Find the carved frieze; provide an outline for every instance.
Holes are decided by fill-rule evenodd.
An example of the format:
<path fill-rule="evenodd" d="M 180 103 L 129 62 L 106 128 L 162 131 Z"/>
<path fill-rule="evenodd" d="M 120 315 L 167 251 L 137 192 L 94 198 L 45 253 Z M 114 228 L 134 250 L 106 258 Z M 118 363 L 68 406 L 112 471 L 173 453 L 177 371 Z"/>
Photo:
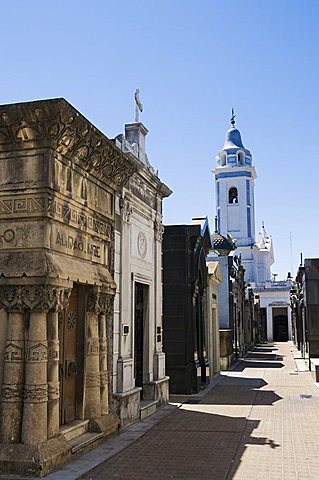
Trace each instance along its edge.
<path fill-rule="evenodd" d="M 8 311 L 18 311 L 31 310 L 35 309 L 41 311 L 47 311 L 52 310 L 56 311 L 65 309 L 68 304 L 69 298 L 71 294 L 71 289 L 49 286 L 34 285 L 28 286 L 19 286 L 6 285 L 4 286 L 0 286 L 0 306 Z"/>
<path fill-rule="evenodd" d="M 39 212 L 45 212 L 48 205 L 48 201 L 46 197 L 42 195 L 33 195 L 21 196 L 15 195 L 13 196 L 5 196 L 0 198 L 0 217 L 6 217 L 10 216 L 39 214 Z"/>
<path fill-rule="evenodd" d="M 113 232 L 112 224 L 105 221 L 103 219 L 100 215 L 92 216 L 82 210 L 81 211 L 68 203 L 56 200 L 49 202 L 48 208 L 50 215 L 60 221 L 76 228 L 86 231 L 93 234 L 97 234 L 103 236 L 107 240 L 111 240 Z"/>
<path fill-rule="evenodd" d="M 0 150 L 5 151 L 14 146 L 25 148 L 38 144 L 42 146 L 48 144 L 56 148 L 57 154 L 65 156 L 76 165 L 116 188 L 122 187 L 136 170 L 137 163 L 127 156 L 116 147 L 114 143 L 98 130 L 67 102 L 63 99 L 55 99 L 5 106 L 0 108 Z"/>
<path fill-rule="evenodd" d="M 147 186 L 144 180 L 135 175 L 130 178 L 129 183 L 129 190 L 138 198 L 151 208 L 156 209 L 156 194 L 153 189 Z"/>

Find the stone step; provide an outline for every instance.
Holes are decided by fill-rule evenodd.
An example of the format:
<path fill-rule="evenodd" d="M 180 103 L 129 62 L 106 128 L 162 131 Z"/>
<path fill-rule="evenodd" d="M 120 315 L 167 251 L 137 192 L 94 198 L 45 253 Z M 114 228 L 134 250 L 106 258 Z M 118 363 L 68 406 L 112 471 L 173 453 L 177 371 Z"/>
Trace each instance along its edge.
<path fill-rule="evenodd" d="M 72 451 L 71 449 L 72 454 L 76 453 L 77 452 L 81 449 L 85 448 L 91 444 L 92 443 L 101 438 L 103 438 L 103 433 L 91 432 L 87 432 L 69 441 L 72 447 Z"/>
<path fill-rule="evenodd" d="M 157 402 L 152 400 L 142 400 L 140 403 L 140 419 L 142 420 L 152 414 L 155 413 L 156 409 Z"/>
<path fill-rule="evenodd" d="M 60 431 L 64 436 L 67 441 L 69 441 L 84 434 L 89 431 L 88 430 L 88 426 L 89 422 L 88 420 L 74 420 L 74 421 L 62 427 Z"/>

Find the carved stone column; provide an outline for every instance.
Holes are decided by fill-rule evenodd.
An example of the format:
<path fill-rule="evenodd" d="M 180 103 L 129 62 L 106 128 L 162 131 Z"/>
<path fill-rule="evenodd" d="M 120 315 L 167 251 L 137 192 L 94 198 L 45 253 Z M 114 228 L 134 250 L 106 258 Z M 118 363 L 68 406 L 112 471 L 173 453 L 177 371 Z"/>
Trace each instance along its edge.
<path fill-rule="evenodd" d="M 99 323 L 98 319 L 99 307 L 99 294 L 94 292 L 89 294 L 88 299 L 88 306 L 86 318 L 87 339 L 86 342 L 86 352 L 87 356 L 86 361 L 85 384 L 85 418 L 100 418 L 101 414 L 101 403 L 100 388 L 101 384 L 100 379 L 100 369 L 99 346 Z"/>
<path fill-rule="evenodd" d="M 60 394 L 59 381 L 59 358 L 60 354 L 59 350 L 58 329 L 58 321 L 59 311 L 54 312 L 50 312 L 47 319 L 48 321 L 48 383 L 48 438 L 51 438 L 58 434 L 59 430 L 59 398 Z"/>
<path fill-rule="evenodd" d="M 50 311 L 47 318 L 48 322 L 48 439 L 56 436 L 59 432 L 59 418 L 60 414 L 59 403 L 60 392 L 59 377 L 59 361 L 60 355 L 58 331 L 58 324 L 60 312 L 67 307 L 69 299 L 71 293 L 71 289 L 58 288 L 53 290 L 56 298 L 54 306 L 54 311 Z"/>
<path fill-rule="evenodd" d="M 23 313 L 21 312 L 9 312 L 8 316 L 7 339 L 6 338 L 4 365 L 3 379 L 1 400 L 2 404 L 1 415 L 1 443 L 20 443 L 22 412 L 22 404 L 24 381 L 24 328 Z M 3 302 L 1 306 L 5 307 Z"/>
<path fill-rule="evenodd" d="M 29 323 L 29 327 L 26 331 L 25 379 L 24 402 L 21 441 L 26 444 L 36 445 L 47 440 L 47 408 L 48 394 L 47 371 L 47 360 L 48 356 L 47 341 L 47 316 L 46 312 L 32 310 L 30 314 Z"/>
<path fill-rule="evenodd" d="M 100 381 L 101 389 L 100 387 L 101 403 L 101 415 L 108 414 L 109 410 L 108 399 L 108 382 L 107 359 L 107 350 L 106 327 L 106 314 L 99 314 L 99 329 L 100 361 L 99 359 L 100 365 Z"/>
<path fill-rule="evenodd" d="M 111 320 L 109 318 L 113 311 L 113 306 L 114 296 L 101 294 L 99 300 L 100 308 L 101 312 L 99 316 L 99 328 L 100 350 L 100 369 L 101 391 L 101 411 L 102 415 L 109 414 L 108 388 L 108 364 L 107 359 L 108 355 L 107 344 L 107 322 Z"/>

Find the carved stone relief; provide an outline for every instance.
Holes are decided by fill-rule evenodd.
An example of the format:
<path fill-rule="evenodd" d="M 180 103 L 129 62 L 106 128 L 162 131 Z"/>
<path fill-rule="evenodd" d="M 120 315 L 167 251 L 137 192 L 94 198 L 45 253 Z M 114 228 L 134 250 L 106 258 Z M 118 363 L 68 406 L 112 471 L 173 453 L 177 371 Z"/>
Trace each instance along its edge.
<path fill-rule="evenodd" d="M 33 285 L 31 286 L 0 286 L 0 306 L 8 311 L 19 311 L 36 309 L 42 311 L 47 311 L 52 310 L 57 311 L 66 308 L 71 294 L 71 289 L 49 286 L 43 286 Z"/>
<path fill-rule="evenodd" d="M 67 157 L 75 164 L 94 175 L 103 181 L 111 183 L 117 188 L 123 186 L 136 169 L 136 164 L 118 149 L 113 142 L 100 132 L 67 102 L 62 99 L 57 99 L 0 107 L 0 146 L 3 151 L 10 144 L 22 146 L 26 143 L 31 142 L 47 141 L 56 146 L 57 153 Z"/>
<path fill-rule="evenodd" d="M 138 252 L 141 258 L 145 258 L 147 251 L 147 241 L 146 237 L 144 233 L 140 231 L 138 234 L 137 239 L 137 246 Z"/>
<path fill-rule="evenodd" d="M 88 296 L 88 301 L 87 305 L 88 311 L 98 314 L 110 315 L 113 311 L 114 296 L 109 294 L 98 292 L 91 292 Z"/>

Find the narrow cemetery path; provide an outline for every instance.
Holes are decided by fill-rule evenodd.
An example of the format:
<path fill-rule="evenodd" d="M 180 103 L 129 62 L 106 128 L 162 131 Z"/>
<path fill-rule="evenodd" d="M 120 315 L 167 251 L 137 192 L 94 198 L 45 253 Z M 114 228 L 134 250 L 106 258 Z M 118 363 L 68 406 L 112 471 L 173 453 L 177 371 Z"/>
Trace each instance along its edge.
<path fill-rule="evenodd" d="M 80 478 L 88 480 L 153 480 L 157 479 L 204 480 L 270 480 L 319 479 L 319 390 L 313 383 L 309 372 L 298 372 L 292 355 L 293 345 L 289 342 L 261 345 L 233 370 L 223 374 L 219 383 L 197 404 L 184 404 L 133 443 L 129 447 Z"/>

